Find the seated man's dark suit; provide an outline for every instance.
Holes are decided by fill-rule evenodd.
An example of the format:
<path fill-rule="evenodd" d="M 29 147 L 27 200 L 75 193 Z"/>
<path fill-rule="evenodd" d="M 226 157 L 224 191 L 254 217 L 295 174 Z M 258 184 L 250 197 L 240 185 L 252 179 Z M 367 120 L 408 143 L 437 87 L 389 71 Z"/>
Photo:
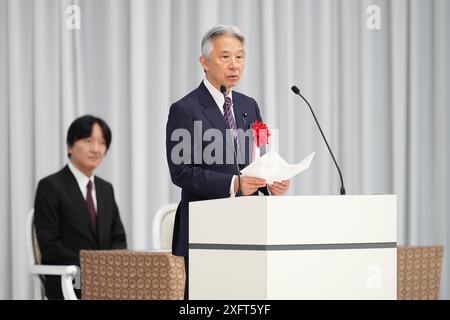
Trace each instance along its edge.
<path fill-rule="evenodd" d="M 37 237 L 42 257 L 42 264 L 57 265 L 80 265 L 79 254 L 80 249 L 93 250 L 125 249 L 127 245 L 125 231 L 119 215 L 119 211 L 115 199 L 112 185 L 99 177 L 95 176 L 94 180 L 97 199 L 97 231 L 93 228 L 86 202 L 75 177 L 66 165 L 62 170 L 41 180 L 37 189 L 35 201 L 35 223 Z M 59 276 L 45 276 L 46 296 L 50 299 L 63 299 Z"/>

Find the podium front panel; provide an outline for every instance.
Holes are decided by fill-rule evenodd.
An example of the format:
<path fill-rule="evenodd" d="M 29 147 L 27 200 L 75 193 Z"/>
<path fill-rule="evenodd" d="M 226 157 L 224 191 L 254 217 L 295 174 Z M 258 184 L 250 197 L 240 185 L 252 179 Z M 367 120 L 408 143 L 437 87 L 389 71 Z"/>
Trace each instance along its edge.
<path fill-rule="evenodd" d="M 194 202 L 190 204 L 189 247 L 190 262 L 189 293 L 191 299 L 396 299 L 397 248 L 397 200 L 395 195 L 355 196 L 304 196 L 282 197 L 245 197 Z"/>

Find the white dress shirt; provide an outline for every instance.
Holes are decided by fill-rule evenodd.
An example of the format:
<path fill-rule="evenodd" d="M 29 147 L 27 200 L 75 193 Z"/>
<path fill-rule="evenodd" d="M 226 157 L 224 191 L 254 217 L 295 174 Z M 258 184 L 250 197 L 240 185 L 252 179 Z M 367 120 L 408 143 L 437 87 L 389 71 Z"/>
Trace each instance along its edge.
<path fill-rule="evenodd" d="M 225 99 L 222 93 L 210 83 L 206 77 L 205 77 L 203 82 L 208 90 L 212 96 L 222 114 L 224 114 L 223 105 L 224 107 Z M 236 175 L 234 175 L 231 181 L 230 192 L 230 197 L 235 197 L 234 182 Z M 227 96 L 228 98 L 229 96 L 232 102 L 232 89 L 230 89 L 230 91 Z M 232 107 L 231 110 L 234 118 L 234 111 Z M 269 193 L 269 195 L 271 195 L 271 191 L 267 188 Z"/>
<path fill-rule="evenodd" d="M 79 187 L 84 199 L 86 200 L 87 194 L 87 185 L 90 179 L 92 182 L 92 196 L 96 213 L 97 211 L 97 205 L 96 190 L 95 186 L 94 175 L 90 177 L 88 177 L 74 166 L 70 160 L 69 159 L 68 166 L 69 168 L 75 177 Z"/>
<path fill-rule="evenodd" d="M 203 82 L 206 87 L 212 96 L 222 114 L 224 114 L 224 110 L 223 108 L 225 101 L 225 99 L 222 93 L 210 83 L 206 77 L 205 77 Z M 236 175 L 234 175 L 231 181 L 230 192 L 230 197 L 235 197 L 234 182 Z M 230 89 L 230 91 L 227 96 L 228 97 L 232 100 L 232 89 Z M 231 107 L 231 111 L 234 118 L 234 111 Z"/>

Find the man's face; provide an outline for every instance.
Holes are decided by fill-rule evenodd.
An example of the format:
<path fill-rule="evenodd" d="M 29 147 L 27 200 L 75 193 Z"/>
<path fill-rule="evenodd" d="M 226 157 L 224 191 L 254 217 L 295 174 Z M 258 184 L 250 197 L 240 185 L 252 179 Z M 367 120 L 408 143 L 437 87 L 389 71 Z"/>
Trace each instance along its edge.
<path fill-rule="evenodd" d="M 206 72 L 206 76 L 213 86 L 220 90 L 220 85 L 225 85 L 228 93 L 230 88 L 237 85 L 242 71 L 243 71 L 245 62 L 245 51 L 242 42 L 238 39 L 232 36 L 225 35 L 215 38 L 212 42 L 212 51 L 208 59 L 202 56 L 199 58 L 203 67 Z"/>
<path fill-rule="evenodd" d="M 81 171 L 86 175 L 89 176 L 91 175 L 93 170 L 100 164 L 104 157 L 106 152 L 106 143 L 104 138 L 103 133 L 99 124 L 95 123 L 93 126 L 91 136 L 89 137 L 78 140 L 69 148 L 69 152 L 71 155 L 70 159 L 73 164 Z"/>

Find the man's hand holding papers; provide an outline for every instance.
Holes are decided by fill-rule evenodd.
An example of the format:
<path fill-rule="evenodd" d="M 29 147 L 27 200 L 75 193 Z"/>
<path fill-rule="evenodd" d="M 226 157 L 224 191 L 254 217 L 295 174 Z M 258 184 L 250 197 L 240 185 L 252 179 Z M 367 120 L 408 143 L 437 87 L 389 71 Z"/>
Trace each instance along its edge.
<path fill-rule="evenodd" d="M 275 152 L 271 151 L 259 158 L 241 171 L 242 175 L 246 175 L 263 179 L 270 185 L 276 182 L 286 181 L 305 170 L 308 169 L 314 156 L 315 152 L 314 152 L 309 155 L 300 163 L 291 165 L 286 162 L 280 155 Z"/>

